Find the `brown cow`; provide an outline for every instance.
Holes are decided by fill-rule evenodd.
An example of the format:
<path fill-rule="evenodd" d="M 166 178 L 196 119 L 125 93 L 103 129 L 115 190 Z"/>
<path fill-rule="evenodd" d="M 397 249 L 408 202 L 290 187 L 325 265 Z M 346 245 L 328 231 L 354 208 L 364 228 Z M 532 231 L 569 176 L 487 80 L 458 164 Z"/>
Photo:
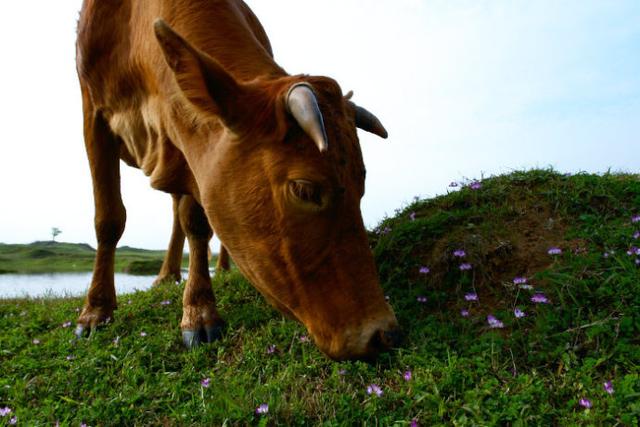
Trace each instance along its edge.
<path fill-rule="evenodd" d="M 334 359 L 371 357 L 398 342 L 397 320 L 382 294 L 360 211 L 360 200 L 364 193 L 365 170 L 355 127 L 386 137 L 386 131 L 373 115 L 350 101 L 334 80 L 326 77 L 287 74 L 273 59 L 269 41 L 257 18 L 241 0 L 85 0 L 78 25 L 77 64 L 83 101 L 85 143 L 92 176 L 95 204 L 95 224 L 98 246 L 93 277 L 76 333 L 80 336 L 110 318 L 116 306 L 113 271 L 115 247 L 124 229 L 126 215 L 120 192 L 119 159 L 149 175 L 152 188 L 176 195 L 177 219 L 191 246 L 189 273 L 183 297 L 182 335 L 188 346 L 217 338 L 224 323 L 217 311 L 208 271 L 207 246 L 214 229 L 240 270 L 277 310 L 302 322 L 320 349 Z"/>

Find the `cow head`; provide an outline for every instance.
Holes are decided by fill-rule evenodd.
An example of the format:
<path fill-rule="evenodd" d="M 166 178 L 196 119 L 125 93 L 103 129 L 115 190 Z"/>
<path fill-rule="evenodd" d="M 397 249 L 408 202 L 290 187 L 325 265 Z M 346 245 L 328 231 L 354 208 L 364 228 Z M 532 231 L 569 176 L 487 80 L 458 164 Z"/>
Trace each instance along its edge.
<path fill-rule="evenodd" d="M 360 201 L 364 193 L 365 170 L 356 130 L 360 127 L 384 137 L 387 133 L 375 116 L 351 102 L 335 81 L 325 77 L 291 76 L 281 73 L 247 82 L 238 81 L 214 59 L 189 44 L 162 21 L 157 21 L 155 31 L 166 60 L 175 77 L 183 103 L 192 112 L 191 126 L 180 135 L 182 145 L 199 145 L 198 159 L 184 151 L 197 182 L 200 200 L 212 226 L 240 269 L 269 302 L 282 312 L 302 322 L 321 350 L 334 359 L 368 358 L 397 343 L 399 334 L 395 315 L 383 296 L 361 216 Z"/>

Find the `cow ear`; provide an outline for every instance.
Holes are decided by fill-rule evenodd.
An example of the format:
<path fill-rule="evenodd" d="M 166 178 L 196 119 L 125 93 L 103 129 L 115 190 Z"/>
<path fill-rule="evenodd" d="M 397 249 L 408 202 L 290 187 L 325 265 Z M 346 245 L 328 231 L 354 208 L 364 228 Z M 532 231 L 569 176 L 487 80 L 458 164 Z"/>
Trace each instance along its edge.
<path fill-rule="evenodd" d="M 202 112 L 220 116 L 228 126 L 238 123 L 240 112 L 233 108 L 238 103 L 233 101 L 241 98 L 244 88 L 214 59 L 190 44 L 178 34 L 162 19 L 158 19 L 154 24 L 155 35 L 160 45 L 166 61 L 172 71 L 181 90 L 185 97 Z"/>

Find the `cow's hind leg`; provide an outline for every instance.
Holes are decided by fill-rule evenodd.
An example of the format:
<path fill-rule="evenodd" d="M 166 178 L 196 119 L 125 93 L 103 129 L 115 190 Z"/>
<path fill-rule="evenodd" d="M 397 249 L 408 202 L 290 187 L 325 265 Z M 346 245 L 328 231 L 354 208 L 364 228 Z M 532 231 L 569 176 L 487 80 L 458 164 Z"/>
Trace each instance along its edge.
<path fill-rule="evenodd" d="M 217 311 L 209 273 L 208 256 L 208 244 L 213 234 L 202 207 L 190 196 L 184 196 L 180 199 L 179 208 L 180 222 L 189 242 L 189 248 L 190 252 L 188 277 L 183 296 L 183 314 L 181 325 L 184 343 L 189 348 L 196 346 L 203 342 L 210 342 L 220 337 L 225 323 L 220 317 Z"/>
<path fill-rule="evenodd" d="M 114 262 L 116 246 L 124 230 L 126 218 L 126 211 L 121 199 L 119 161 L 119 141 L 111 132 L 101 113 L 90 111 L 85 102 L 84 127 L 85 144 L 91 171 L 94 195 L 95 211 L 95 230 L 98 244 L 92 279 L 83 309 L 78 319 L 76 333 L 78 337 L 112 318 L 113 312 L 117 307 L 114 283 Z"/>
<path fill-rule="evenodd" d="M 230 258 L 227 250 L 225 246 L 221 244 L 217 260 L 216 267 L 216 272 L 225 271 L 229 271 L 230 269 Z"/>
<path fill-rule="evenodd" d="M 172 194 L 173 204 L 173 223 L 172 232 L 167 252 L 165 255 L 163 263 L 158 276 L 154 283 L 156 285 L 165 281 L 181 281 L 181 268 L 185 237 L 184 232 L 180 223 L 179 214 L 179 207 L 180 199 L 185 196 Z"/>

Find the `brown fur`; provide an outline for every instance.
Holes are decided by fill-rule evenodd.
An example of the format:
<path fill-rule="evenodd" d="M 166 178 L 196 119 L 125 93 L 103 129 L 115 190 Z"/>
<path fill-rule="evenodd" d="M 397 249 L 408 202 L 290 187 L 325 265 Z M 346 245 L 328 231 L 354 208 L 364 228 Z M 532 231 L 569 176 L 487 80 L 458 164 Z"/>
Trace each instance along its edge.
<path fill-rule="evenodd" d="M 111 315 L 116 303 L 113 288 L 113 252 L 124 227 L 125 215 L 119 192 L 118 157 L 149 175 L 154 188 L 187 198 L 178 202 L 179 220 L 192 248 L 193 271 L 185 288 L 183 328 L 199 328 L 218 319 L 204 264 L 210 231 L 214 229 L 240 270 L 275 307 L 304 323 L 321 350 L 336 359 L 370 356 L 381 350 L 374 337 L 397 327 L 392 309 L 384 302 L 361 216 L 360 200 L 364 193 L 364 165 L 356 132 L 354 106 L 344 98 L 338 83 L 326 77 L 290 76 L 274 62 L 267 35 L 244 2 L 228 0 L 151 0 L 139 3 L 132 0 L 85 0 L 78 27 L 77 65 L 83 96 L 86 144 L 93 177 L 99 247 L 93 281 L 79 324 L 93 326 Z M 286 111 L 285 96 L 291 85 L 301 81 L 311 83 L 323 115 L 330 149 L 322 154 Z M 288 188 L 293 180 L 310 181 L 327 201 L 321 208 L 299 199 Z M 171 28 L 160 26 L 153 27 L 155 19 L 163 18 Z"/>

